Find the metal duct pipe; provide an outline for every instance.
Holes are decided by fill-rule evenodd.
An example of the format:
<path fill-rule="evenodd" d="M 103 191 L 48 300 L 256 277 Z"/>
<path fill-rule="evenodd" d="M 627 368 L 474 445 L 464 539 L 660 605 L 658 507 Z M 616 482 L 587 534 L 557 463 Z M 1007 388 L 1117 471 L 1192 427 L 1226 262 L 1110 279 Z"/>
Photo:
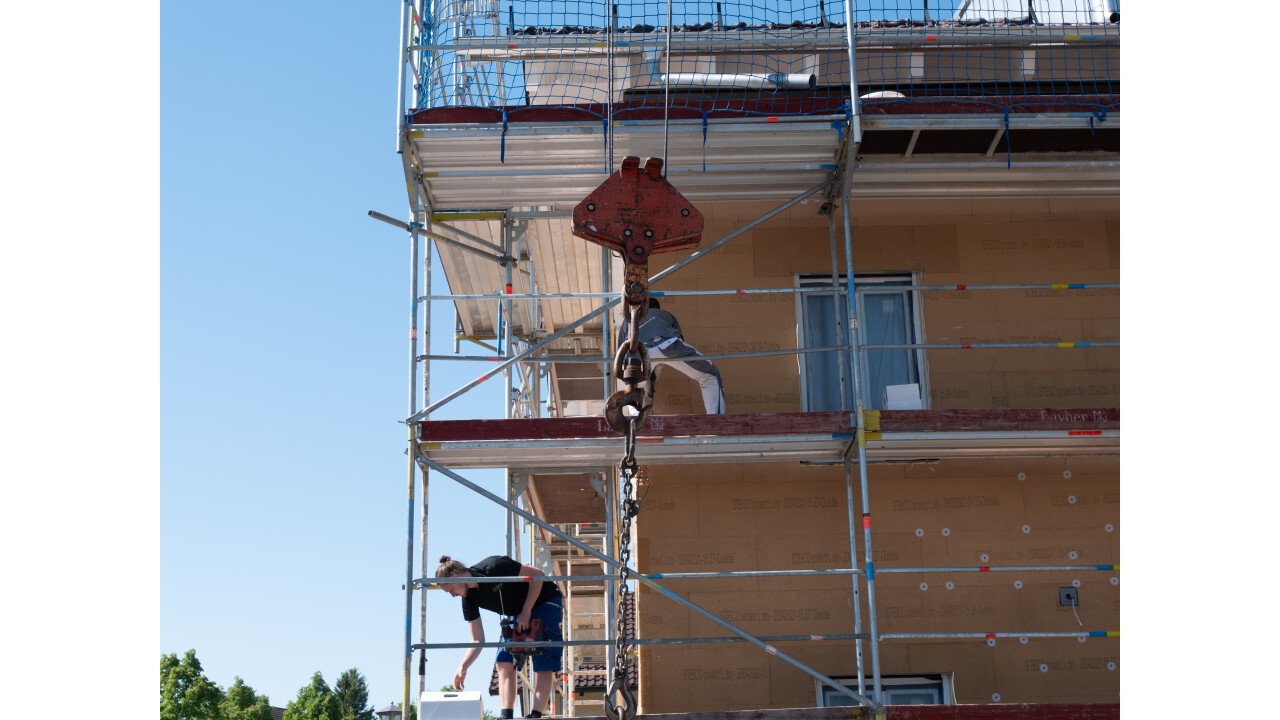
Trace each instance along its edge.
<path fill-rule="evenodd" d="M 743 74 L 685 73 L 673 73 L 668 75 L 659 75 L 658 81 L 674 88 L 728 87 L 777 90 L 782 89 L 807 89 L 812 90 L 816 88 L 816 76 L 812 74 L 761 73 Z"/>
<path fill-rule="evenodd" d="M 758 73 L 736 74 L 704 73 L 663 73 L 659 67 L 659 52 L 650 50 L 644 54 L 650 77 L 654 83 L 672 88 L 738 88 L 776 90 L 789 89 L 812 90 L 816 88 L 816 75 L 801 73 Z"/>

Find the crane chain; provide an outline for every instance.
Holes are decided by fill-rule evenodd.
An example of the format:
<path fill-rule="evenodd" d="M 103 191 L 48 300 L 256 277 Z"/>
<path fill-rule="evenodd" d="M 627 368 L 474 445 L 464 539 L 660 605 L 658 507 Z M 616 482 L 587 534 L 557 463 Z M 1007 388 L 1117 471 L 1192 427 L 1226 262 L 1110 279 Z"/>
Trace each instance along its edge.
<path fill-rule="evenodd" d="M 624 455 L 619 464 L 619 475 L 621 482 L 621 523 L 618 540 L 618 558 L 621 564 L 615 637 L 615 654 L 613 672 L 605 694 L 605 716 L 611 720 L 634 720 L 638 707 L 628 679 L 629 672 L 626 611 L 630 592 L 626 584 L 630 577 L 631 539 L 632 520 L 639 514 L 639 505 L 635 497 L 635 479 L 640 469 L 634 455 L 639 416 L 632 416 L 626 430 L 626 441 Z"/>

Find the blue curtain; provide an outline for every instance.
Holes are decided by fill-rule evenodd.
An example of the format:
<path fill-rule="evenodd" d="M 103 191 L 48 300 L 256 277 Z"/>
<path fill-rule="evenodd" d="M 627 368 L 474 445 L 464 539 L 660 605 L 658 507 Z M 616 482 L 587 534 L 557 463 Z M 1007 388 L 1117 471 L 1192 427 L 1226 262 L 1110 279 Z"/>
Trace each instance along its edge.
<path fill-rule="evenodd" d="M 864 330 L 863 342 L 868 345 L 885 344 L 908 344 L 914 342 L 909 307 L 908 291 L 894 294 L 863 294 L 860 313 Z M 883 349 L 865 351 L 867 375 L 866 381 L 867 395 L 864 399 L 867 409 L 882 409 L 884 391 L 887 386 L 918 382 L 913 349 Z"/>
<path fill-rule="evenodd" d="M 859 311 L 862 336 L 860 341 L 865 344 L 907 344 L 915 342 L 909 289 L 899 293 L 862 295 Z M 841 372 L 848 373 L 848 360 L 843 352 L 805 353 L 802 366 L 806 375 L 805 389 L 806 409 L 810 411 L 848 410 L 853 408 L 851 379 L 846 378 L 843 402 L 840 391 Z M 864 397 L 865 409 L 881 409 L 885 386 L 919 382 L 919 376 L 915 361 L 915 351 L 910 349 L 866 350 L 863 383 L 867 391 Z M 840 344 L 833 318 L 834 311 L 831 293 L 808 293 L 803 295 L 803 329 L 806 347 L 825 347 Z M 845 294 L 842 290 L 839 294 L 840 328 L 848 328 Z M 891 284 L 908 284 L 905 280 Z"/>
<path fill-rule="evenodd" d="M 832 411 L 852 408 L 852 392 L 851 383 L 846 377 L 845 386 L 845 396 L 842 403 L 840 378 L 842 373 L 848 374 L 848 358 L 844 352 L 820 352 L 802 355 L 805 375 L 806 411 Z M 812 293 L 802 295 L 805 347 L 830 347 L 838 344 L 834 316 L 832 293 Z M 839 296 L 841 328 L 847 328 L 847 314 L 843 291 Z"/>

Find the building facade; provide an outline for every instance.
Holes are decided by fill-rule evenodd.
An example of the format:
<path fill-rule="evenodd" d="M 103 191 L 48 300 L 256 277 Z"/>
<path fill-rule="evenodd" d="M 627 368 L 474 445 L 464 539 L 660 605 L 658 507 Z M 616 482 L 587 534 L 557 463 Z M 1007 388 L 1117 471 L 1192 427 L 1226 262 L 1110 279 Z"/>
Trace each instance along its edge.
<path fill-rule="evenodd" d="M 686 3 L 672 9 L 585 2 L 572 18 L 543 3 L 406 5 L 399 144 L 410 205 L 408 231 L 414 260 L 409 511 L 429 521 L 414 475 L 460 481 L 510 509 L 511 553 L 561 579 L 569 599 L 567 666 L 556 708 L 560 715 L 599 715 L 600 665 L 607 679 L 624 655 L 644 714 L 840 706 L 1070 704 L 1119 715 L 1119 20 L 1096 3 L 1052 3 L 1030 18 L 1019 3 L 954 8 L 942 19 L 925 4 L 815 3 Z M 705 415 L 697 384 L 659 362 L 653 409 L 636 433 L 638 515 L 626 522 L 618 466 L 625 446 L 600 416 L 605 398 L 620 386 L 612 371 L 625 266 L 622 258 L 573 234 L 572 208 L 615 173 L 624 157 L 663 157 L 665 179 L 703 215 L 700 246 L 649 258 L 650 293 L 679 318 L 686 340 L 715 363 L 724 381 L 727 415 Z M 506 382 L 510 399 L 493 419 L 432 420 L 437 410 L 484 382 Z M 441 356 L 418 309 L 435 300 L 453 305 L 455 353 Z M 430 388 L 432 363 L 479 362 L 479 378 L 461 389 Z M 423 618 L 430 572 L 424 548 L 422 565 L 407 571 L 406 614 Z M 507 497 L 491 495 L 466 481 L 467 469 L 506 468 Z M 620 652 L 612 642 L 620 611 L 636 629 Z M 622 548 L 643 578 L 617 582 Z M 409 652 L 433 649 L 421 621 Z M 431 289 L 432 268 L 443 270 L 448 289 Z"/>

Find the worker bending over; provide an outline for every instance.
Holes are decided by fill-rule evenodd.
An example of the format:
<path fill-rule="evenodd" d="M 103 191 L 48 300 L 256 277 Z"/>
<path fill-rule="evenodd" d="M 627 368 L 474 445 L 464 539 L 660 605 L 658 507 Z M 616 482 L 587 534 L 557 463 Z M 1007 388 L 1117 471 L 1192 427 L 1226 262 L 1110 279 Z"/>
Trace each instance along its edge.
<path fill-rule="evenodd" d="M 445 555 L 435 573 L 436 578 L 457 578 L 456 582 L 438 582 L 439 586 L 451 595 L 462 598 L 463 619 L 469 623 L 472 640 L 478 643 L 485 642 L 484 627 L 478 611 L 482 608 L 506 617 L 513 617 L 517 630 L 528 631 L 531 618 L 540 618 L 546 641 L 562 641 L 562 596 L 556 584 L 541 579 L 546 573 L 505 556 L 491 556 L 470 567 Z M 547 710 L 555 676 L 562 670 L 562 648 L 547 648 L 531 657 L 536 678 L 533 710 L 525 717 L 540 718 Z M 513 718 L 516 684 L 514 656 L 504 647 L 496 656 L 500 704 L 500 718 Z M 467 650 L 454 676 L 453 685 L 456 690 L 463 690 L 468 669 L 482 651 L 474 647 Z M 478 577 L 528 577 L 528 582 L 479 583 L 469 578 Z"/>

